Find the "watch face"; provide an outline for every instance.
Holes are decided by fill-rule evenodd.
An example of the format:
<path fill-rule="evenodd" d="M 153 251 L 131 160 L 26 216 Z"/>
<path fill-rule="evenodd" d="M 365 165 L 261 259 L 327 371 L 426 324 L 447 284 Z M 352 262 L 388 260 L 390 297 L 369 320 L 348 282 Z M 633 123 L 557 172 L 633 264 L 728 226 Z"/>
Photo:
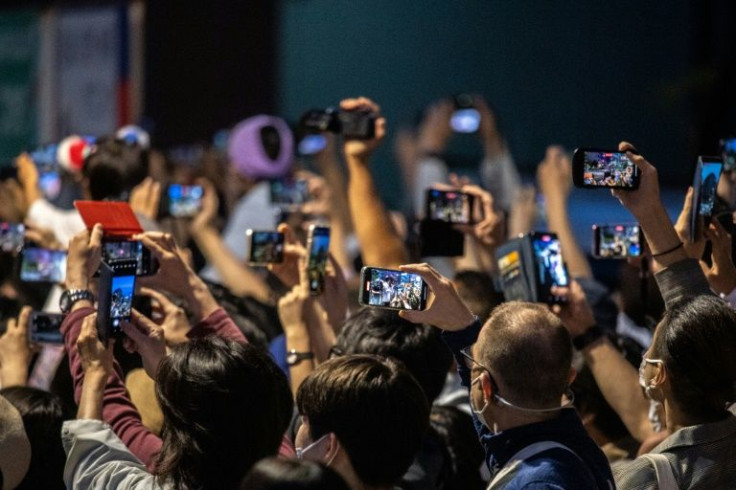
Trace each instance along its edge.
<path fill-rule="evenodd" d="M 288 365 L 292 365 L 297 361 L 297 357 L 298 357 L 296 353 L 288 353 L 286 359 L 286 361 Z"/>
<path fill-rule="evenodd" d="M 70 305 L 69 291 L 68 290 L 63 292 L 60 298 L 60 310 L 64 313 L 68 312 Z"/>

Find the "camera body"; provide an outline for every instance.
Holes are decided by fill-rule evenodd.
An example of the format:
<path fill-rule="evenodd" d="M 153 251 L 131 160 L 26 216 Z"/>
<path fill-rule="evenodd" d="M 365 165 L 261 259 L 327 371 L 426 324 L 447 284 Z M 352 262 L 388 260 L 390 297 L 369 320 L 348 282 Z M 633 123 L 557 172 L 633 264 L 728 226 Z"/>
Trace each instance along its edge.
<path fill-rule="evenodd" d="M 370 111 L 345 111 L 335 108 L 328 108 L 326 109 L 314 109 L 307 112 L 302 116 L 300 124 L 301 128 L 307 132 L 329 132 L 340 134 L 348 139 L 372 139 L 375 135 L 375 130 L 376 114 Z"/>

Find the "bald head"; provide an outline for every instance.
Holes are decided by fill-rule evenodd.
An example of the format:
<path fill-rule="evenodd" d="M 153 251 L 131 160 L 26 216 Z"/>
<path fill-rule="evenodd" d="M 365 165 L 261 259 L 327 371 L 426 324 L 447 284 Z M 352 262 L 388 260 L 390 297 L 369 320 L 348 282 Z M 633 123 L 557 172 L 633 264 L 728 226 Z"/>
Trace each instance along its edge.
<path fill-rule="evenodd" d="M 568 385 L 572 359 L 572 349 L 571 340 L 567 331 L 560 320 L 545 307 L 537 304 L 513 301 L 505 303 L 495 308 L 481 331 L 475 350 L 477 360 L 490 369 L 496 381 L 503 385 L 500 395 L 515 404 L 531 408 L 549 408 L 558 405 Z"/>
<path fill-rule="evenodd" d="M 25 432 L 23 421 L 19 412 L 8 400 L 0 395 L 0 472 L 2 472 L 2 489 L 12 489 L 19 485 L 24 478 L 30 464 L 31 452 L 30 443 Z"/>

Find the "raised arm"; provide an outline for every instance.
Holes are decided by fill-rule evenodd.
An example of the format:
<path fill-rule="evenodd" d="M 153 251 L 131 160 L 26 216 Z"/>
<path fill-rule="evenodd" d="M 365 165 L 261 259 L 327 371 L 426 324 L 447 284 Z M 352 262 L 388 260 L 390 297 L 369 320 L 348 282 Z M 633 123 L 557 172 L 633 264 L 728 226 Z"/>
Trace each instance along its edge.
<path fill-rule="evenodd" d="M 375 130 L 375 137 L 370 140 L 346 140 L 344 144 L 344 152 L 349 171 L 348 194 L 350 210 L 357 238 L 360 244 L 364 263 L 381 267 L 396 267 L 407 260 L 407 252 L 403 242 L 394 228 L 377 190 L 370 169 L 370 157 L 385 136 L 386 128 L 385 118 L 380 117 L 380 108 L 370 100 L 362 97 L 355 99 L 346 99 L 341 102 L 341 109 L 347 111 L 370 111 L 378 115 Z"/>

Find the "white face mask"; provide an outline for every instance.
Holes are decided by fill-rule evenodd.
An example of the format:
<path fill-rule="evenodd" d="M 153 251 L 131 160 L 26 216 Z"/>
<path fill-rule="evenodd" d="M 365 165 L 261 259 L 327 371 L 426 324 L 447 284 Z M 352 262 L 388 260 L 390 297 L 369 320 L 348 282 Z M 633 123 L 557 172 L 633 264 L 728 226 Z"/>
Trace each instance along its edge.
<path fill-rule="evenodd" d="M 312 449 L 330 435 L 328 433 L 319 438 L 311 443 L 307 446 L 303 448 L 299 447 L 295 448 L 296 456 L 298 460 L 304 459 L 305 454 Z"/>
<path fill-rule="evenodd" d="M 654 364 L 661 364 L 664 362 L 662 360 L 654 359 L 648 359 L 645 357 L 643 357 L 638 371 L 639 379 L 639 383 L 641 387 L 645 390 L 645 396 L 649 399 L 651 399 L 651 390 L 653 387 L 653 382 L 651 381 L 647 384 L 645 376 L 645 367 L 647 363 Z"/>
<path fill-rule="evenodd" d="M 471 409 L 481 423 L 492 432 L 494 432 L 487 422 L 484 417 L 484 413 L 489 405 L 489 401 L 484 398 L 485 403 L 482 408 L 478 409 L 474 406 L 472 394 L 469 398 L 469 402 Z M 482 374 L 475 378 L 471 382 L 471 389 L 476 383 L 480 383 L 480 381 Z"/>

